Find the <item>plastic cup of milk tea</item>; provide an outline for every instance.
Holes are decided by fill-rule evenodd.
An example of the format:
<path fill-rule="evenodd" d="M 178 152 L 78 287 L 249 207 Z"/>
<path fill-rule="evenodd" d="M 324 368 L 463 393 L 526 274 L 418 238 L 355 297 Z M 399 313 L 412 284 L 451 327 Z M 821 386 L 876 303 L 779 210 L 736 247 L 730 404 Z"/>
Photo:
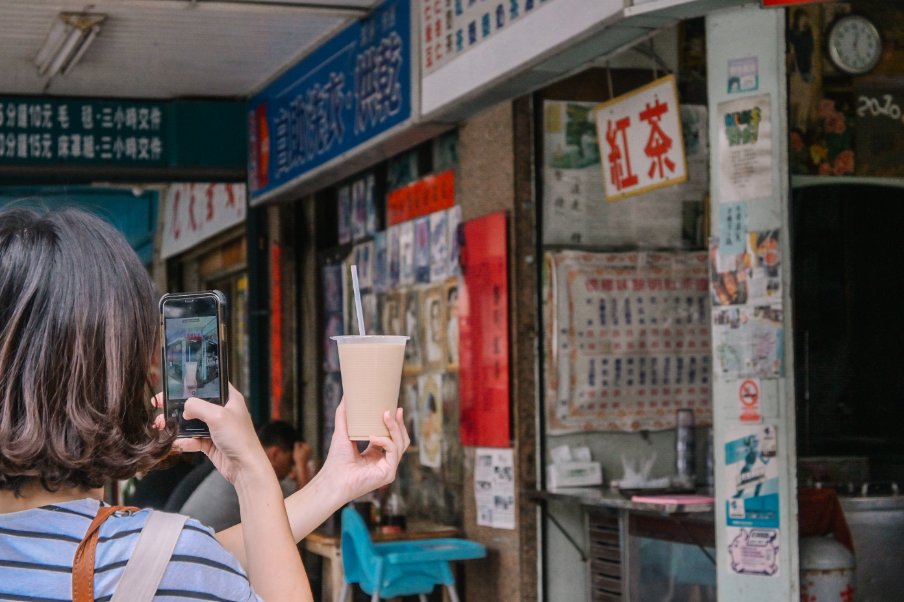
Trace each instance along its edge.
<path fill-rule="evenodd" d="M 382 417 L 385 411 L 394 412 L 398 404 L 400 384 L 407 336 L 370 335 L 331 336 L 337 343 L 349 438 L 354 441 L 368 440 L 370 436 L 390 436 Z"/>

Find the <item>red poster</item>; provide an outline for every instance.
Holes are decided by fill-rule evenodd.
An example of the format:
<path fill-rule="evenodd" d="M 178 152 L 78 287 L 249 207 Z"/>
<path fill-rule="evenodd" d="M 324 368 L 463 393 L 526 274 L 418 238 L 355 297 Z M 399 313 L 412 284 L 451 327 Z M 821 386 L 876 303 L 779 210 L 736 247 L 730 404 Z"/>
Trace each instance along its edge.
<path fill-rule="evenodd" d="M 272 389 L 271 420 L 281 420 L 282 384 L 283 380 L 282 359 L 281 300 L 281 280 L 280 247 L 276 244 L 271 244 L 271 263 L 270 267 L 272 280 L 270 301 L 271 309 L 270 319 L 271 349 L 271 360 L 270 365 Z"/>
<path fill-rule="evenodd" d="M 438 174 L 425 177 L 402 187 L 389 192 L 387 199 L 387 220 L 389 226 L 395 225 L 407 221 L 438 211 L 452 207 L 455 201 L 454 170 L 449 170 Z"/>
<path fill-rule="evenodd" d="M 777 7 L 801 4 L 814 4 L 820 2 L 824 2 L 828 0 L 762 0 L 762 5 L 765 7 Z"/>
<path fill-rule="evenodd" d="M 461 421 L 460 432 L 463 445 L 489 447 L 510 447 L 510 406 L 507 253 L 507 232 L 505 212 L 499 212 L 464 223 L 464 239 L 461 251 L 462 290 L 459 309 L 460 321 L 460 389 Z"/>

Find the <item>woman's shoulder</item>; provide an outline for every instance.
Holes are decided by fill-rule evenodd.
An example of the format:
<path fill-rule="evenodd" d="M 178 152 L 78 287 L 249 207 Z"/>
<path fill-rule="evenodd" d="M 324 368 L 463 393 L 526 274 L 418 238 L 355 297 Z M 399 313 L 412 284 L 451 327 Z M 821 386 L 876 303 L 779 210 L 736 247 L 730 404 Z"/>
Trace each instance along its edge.
<path fill-rule="evenodd" d="M 257 600 L 244 570 L 236 558 L 219 543 L 213 530 L 194 519 L 188 518 L 183 527 L 157 593 L 165 592 L 176 597 L 214 596 L 208 599 L 241 600 Z M 130 556 L 137 542 L 137 537 L 146 523 L 151 511 L 143 510 L 133 513 L 116 514 L 113 520 L 109 520 L 110 534 L 102 530 L 99 540 L 122 540 L 125 553 Z M 114 549 L 109 549 L 113 556 L 118 556 Z M 100 556 L 97 565 L 101 567 Z M 115 564 L 115 558 L 109 558 Z M 102 552 L 99 546 L 98 555 Z"/>

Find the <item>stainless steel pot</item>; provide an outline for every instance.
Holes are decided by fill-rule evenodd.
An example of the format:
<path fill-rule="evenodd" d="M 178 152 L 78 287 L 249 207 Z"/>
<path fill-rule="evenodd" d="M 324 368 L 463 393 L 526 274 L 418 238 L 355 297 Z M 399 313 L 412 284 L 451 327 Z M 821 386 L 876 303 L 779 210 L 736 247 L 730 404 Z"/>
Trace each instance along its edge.
<path fill-rule="evenodd" d="M 840 497 L 846 519 L 853 536 L 856 562 L 856 602 L 886 602 L 892 593 L 904 591 L 904 571 L 901 566 L 904 561 L 904 496 L 898 495 L 896 485 L 892 490 L 892 495 L 870 496 L 870 487 L 866 484 L 859 497 Z"/>

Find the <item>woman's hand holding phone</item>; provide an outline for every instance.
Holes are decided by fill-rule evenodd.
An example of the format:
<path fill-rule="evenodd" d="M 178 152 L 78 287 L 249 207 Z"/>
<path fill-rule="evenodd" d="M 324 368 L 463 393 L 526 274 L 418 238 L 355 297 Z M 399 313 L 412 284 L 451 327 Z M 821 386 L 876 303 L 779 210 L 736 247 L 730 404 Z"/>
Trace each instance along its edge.
<path fill-rule="evenodd" d="M 184 419 L 202 419 L 209 427 L 210 437 L 181 438 L 174 441 L 173 448 L 183 452 L 203 452 L 209 457 L 218 471 L 235 486 L 238 496 L 244 536 L 239 545 L 227 546 L 241 561 L 256 592 L 267 601 L 296 600 L 312 600 L 310 587 L 292 535 L 280 487 L 272 466 L 258 439 L 243 396 L 230 383 L 228 401 L 222 406 L 192 397 L 187 399 L 184 406 Z M 154 405 L 163 405 L 162 396 L 156 396 Z M 156 426 L 162 426 L 163 416 L 158 416 Z"/>

